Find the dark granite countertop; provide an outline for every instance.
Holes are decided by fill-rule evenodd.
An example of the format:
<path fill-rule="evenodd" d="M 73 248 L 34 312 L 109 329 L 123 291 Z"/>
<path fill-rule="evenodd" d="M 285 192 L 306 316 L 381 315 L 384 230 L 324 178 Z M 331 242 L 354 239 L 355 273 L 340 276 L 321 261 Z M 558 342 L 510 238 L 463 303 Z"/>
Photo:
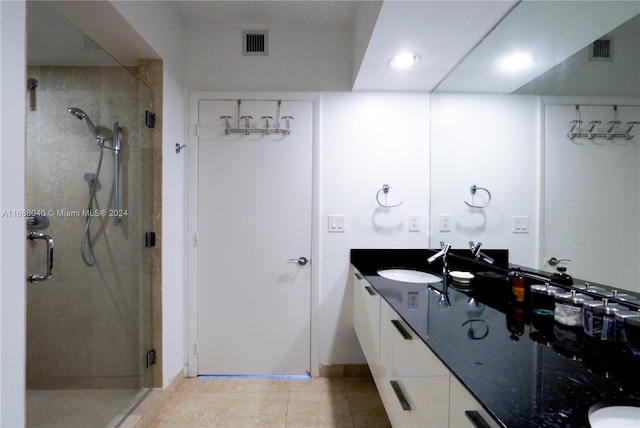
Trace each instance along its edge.
<path fill-rule="evenodd" d="M 376 272 L 382 267 L 406 267 L 439 273 L 440 264 L 428 265 L 425 259 L 434 252 L 430 250 L 351 250 L 351 262 L 373 286 L 499 423 L 508 428 L 535 427 L 588 427 L 588 409 L 596 403 L 628 399 L 640 400 L 640 356 L 632 354 L 628 348 L 619 343 L 595 341 L 578 331 L 555 324 L 545 332 L 540 332 L 530 324 L 528 306 L 524 315 L 515 313 L 509 302 L 510 291 L 504 270 L 491 271 L 484 266 L 476 265 L 476 278 L 468 288 L 448 287 L 449 307 L 445 308 L 439 303 L 440 294 L 433 289 L 442 290 L 443 283 L 427 284 L 400 283 L 380 277 Z M 408 293 L 419 293 L 418 307 L 408 305 Z M 460 269 L 449 259 L 450 270 Z M 473 266 L 466 264 L 463 270 L 472 270 Z"/>

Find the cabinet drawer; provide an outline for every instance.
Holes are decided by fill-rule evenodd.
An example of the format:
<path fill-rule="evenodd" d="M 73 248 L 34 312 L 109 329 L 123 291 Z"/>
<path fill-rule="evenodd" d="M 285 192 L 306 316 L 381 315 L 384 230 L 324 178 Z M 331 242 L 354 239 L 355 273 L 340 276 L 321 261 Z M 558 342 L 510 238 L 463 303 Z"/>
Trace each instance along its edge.
<path fill-rule="evenodd" d="M 428 376 L 445 376 L 449 374 L 447 367 L 442 363 L 421 339 L 406 323 L 396 316 L 390 320 L 394 330 L 394 375 L 399 377 Z"/>
<path fill-rule="evenodd" d="M 449 383 L 449 375 L 445 376 L 398 378 L 388 382 L 380 389 L 380 394 L 391 423 L 395 427 L 443 428 L 448 426 L 448 409 L 449 399 L 448 395 Z"/>
<path fill-rule="evenodd" d="M 450 376 L 450 412 L 449 419 L 450 421 L 449 428 L 482 428 L 486 427 L 493 428 L 498 428 L 500 425 L 491 417 L 477 400 L 466 389 L 455 376 Z"/>
<path fill-rule="evenodd" d="M 374 376 L 378 370 L 380 359 L 380 330 L 380 302 L 381 298 L 364 278 L 356 269 L 352 267 L 350 272 L 353 291 L 353 326 L 357 337 L 371 371 Z"/>

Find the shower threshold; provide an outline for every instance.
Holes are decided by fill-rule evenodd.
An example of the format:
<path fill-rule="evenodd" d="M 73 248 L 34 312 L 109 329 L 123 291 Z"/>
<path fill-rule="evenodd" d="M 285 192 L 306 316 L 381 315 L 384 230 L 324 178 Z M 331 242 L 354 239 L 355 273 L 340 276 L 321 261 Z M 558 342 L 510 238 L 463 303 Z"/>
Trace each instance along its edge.
<path fill-rule="evenodd" d="M 80 428 L 93 427 L 116 428 L 120 426 L 149 393 L 151 389 L 91 389 L 57 390 L 26 390 L 27 406 L 27 428 L 59 427 L 63 426 L 67 428 Z"/>

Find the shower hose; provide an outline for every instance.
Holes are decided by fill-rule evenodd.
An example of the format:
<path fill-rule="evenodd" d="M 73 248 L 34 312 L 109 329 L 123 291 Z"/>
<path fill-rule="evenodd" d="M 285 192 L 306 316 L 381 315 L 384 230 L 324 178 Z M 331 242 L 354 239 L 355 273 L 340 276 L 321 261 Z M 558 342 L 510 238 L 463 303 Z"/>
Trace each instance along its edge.
<path fill-rule="evenodd" d="M 100 149 L 100 156 L 93 183 L 94 184 L 90 184 L 90 193 L 85 220 L 85 224 L 81 246 L 81 255 L 84 262 L 87 266 L 93 267 L 96 263 L 93 246 L 91 239 L 91 232 L 90 228 L 93 216 L 92 209 L 93 211 L 93 203 L 96 197 L 96 192 L 103 159 L 104 151 L 103 147 L 99 145 Z"/>

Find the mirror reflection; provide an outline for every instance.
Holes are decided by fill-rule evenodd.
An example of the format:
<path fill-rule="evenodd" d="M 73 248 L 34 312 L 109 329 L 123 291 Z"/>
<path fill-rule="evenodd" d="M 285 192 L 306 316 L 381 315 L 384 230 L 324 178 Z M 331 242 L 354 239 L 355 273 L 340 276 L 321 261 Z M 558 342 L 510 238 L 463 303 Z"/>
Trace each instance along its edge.
<path fill-rule="evenodd" d="M 482 241 L 485 248 L 509 248 L 512 263 L 551 273 L 560 265 L 573 277 L 640 293 L 640 271 L 637 261 L 640 256 L 640 206 L 638 168 L 640 161 L 640 128 L 631 129 L 632 138 L 606 138 L 606 132 L 624 134 L 630 122 L 640 120 L 640 2 L 533 2 L 525 1 L 520 3 L 450 75 L 432 95 L 432 204 L 432 242 L 448 241 L 456 248 L 468 248 L 468 241 Z M 533 74 L 514 77 L 490 68 L 518 43 L 524 51 L 534 52 L 532 62 L 543 62 Z M 481 207 L 485 201 L 469 192 L 472 186 L 487 188 L 493 196 L 490 205 L 484 208 L 469 207 L 465 202 L 475 201 Z M 582 120 L 581 131 L 605 134 L 603 138 L 568 138 L 574 120 Z M 604 39 L 608 44 L 608 52 L 594 54 L 610 57 L 593 59 L 594 51 Z M 566 259 L 555 265 L 547 262 L 552 258 Z M 441 225 L 448 222 L 451 226 L 448 231 Z"/>

